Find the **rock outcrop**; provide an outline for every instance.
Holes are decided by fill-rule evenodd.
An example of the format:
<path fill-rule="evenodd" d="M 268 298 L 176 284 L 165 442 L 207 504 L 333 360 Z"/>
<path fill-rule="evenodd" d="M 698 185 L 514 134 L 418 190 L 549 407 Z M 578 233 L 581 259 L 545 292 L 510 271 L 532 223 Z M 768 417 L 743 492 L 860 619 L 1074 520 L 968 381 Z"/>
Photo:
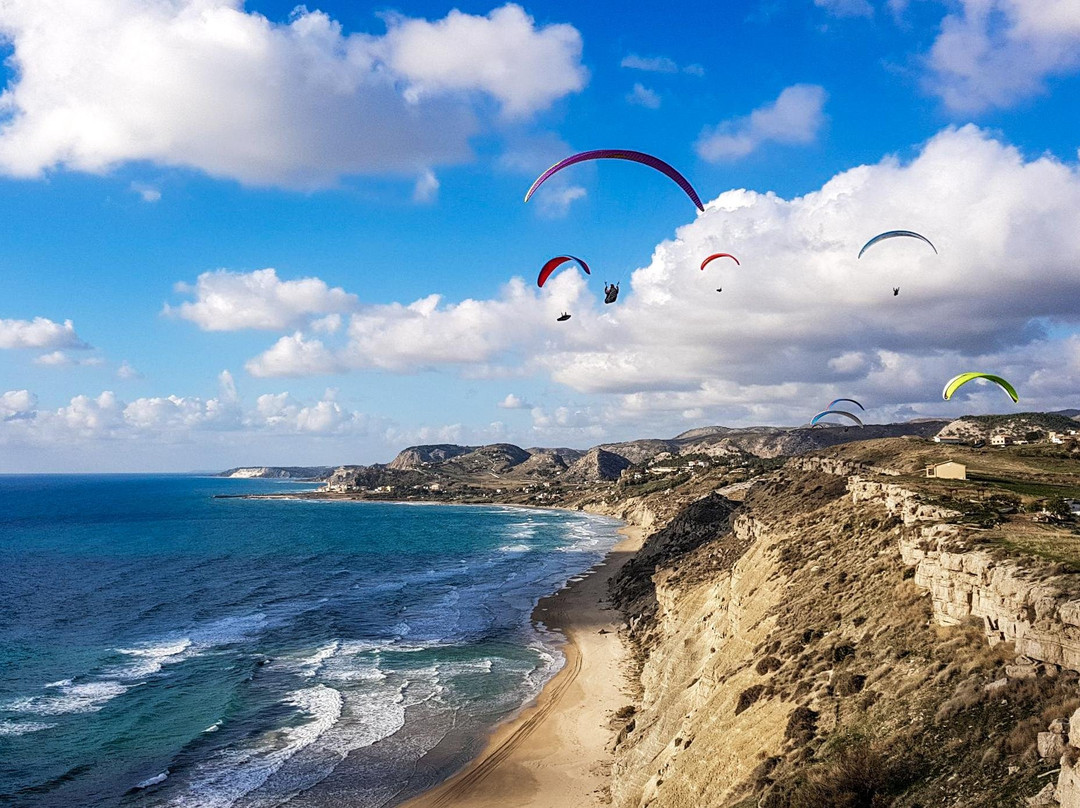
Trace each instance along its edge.
<path fill-rule="evenodd" d="M 415 470 L 428 465 L 441 463 L 458 456 L 466 454 L 475 450 L 480 447 L 464 446 L 449 444 L 438 444 L 436 445 L 424 445 L 409 447 L 401 451 L 386 467 L 395 470 Z"/>
<path fill-rule="evenodd" d="M 630 460 L 625 457 L 600 448 L 593 448 L 572 464 L 564 476 L 565 481 L 588 483 L 603 481 L 616 481 L 623 471 L 632 465 Z"/>

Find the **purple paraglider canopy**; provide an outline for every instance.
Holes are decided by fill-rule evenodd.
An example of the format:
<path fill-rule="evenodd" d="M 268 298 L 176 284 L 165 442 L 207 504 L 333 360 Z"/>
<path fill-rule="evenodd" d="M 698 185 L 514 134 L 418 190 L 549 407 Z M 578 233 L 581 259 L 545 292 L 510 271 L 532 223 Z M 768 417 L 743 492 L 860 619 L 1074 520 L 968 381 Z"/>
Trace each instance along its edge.
<path fill-rule="evenodd" d="M 700 198 L 687 179 L 671 165 L 662 160 L 646 153 L 631 150 L 602 149 L 582 152 L 563 159 L 542 173 L 529 189 L 525 196 L 526 203 L 541 184 L 554 174 L 566 167 L 580 162 L 597 159 L 620 159 L 640 163 L 663 173 L 677 184 L 690 198 L 699 210 L 704 211 Z"/>

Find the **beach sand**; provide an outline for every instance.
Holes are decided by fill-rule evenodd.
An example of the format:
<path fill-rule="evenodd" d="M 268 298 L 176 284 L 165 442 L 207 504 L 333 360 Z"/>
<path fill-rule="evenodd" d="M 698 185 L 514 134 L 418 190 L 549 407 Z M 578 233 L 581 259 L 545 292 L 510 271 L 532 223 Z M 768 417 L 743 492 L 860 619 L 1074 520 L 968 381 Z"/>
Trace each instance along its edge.
<path fill-rule="evenodd" d="M 533 618 L 564 634 L 566 664 L 535 700 L 516 717 L 496 729 L 483 752 L 454 777 L 405 804 L 404 808 L 577 808 L 605 804 L 614 735 L 610 726 L 613 713 L 631 701 L 625 690 L 624 662 L 628 652 L 620 636 L 621 616 L 608 605 L 608 582 L 641 545 L 641 528 L 626 526 L 620 531 L 625 537 L 588 577 L 539 602 Z"/>

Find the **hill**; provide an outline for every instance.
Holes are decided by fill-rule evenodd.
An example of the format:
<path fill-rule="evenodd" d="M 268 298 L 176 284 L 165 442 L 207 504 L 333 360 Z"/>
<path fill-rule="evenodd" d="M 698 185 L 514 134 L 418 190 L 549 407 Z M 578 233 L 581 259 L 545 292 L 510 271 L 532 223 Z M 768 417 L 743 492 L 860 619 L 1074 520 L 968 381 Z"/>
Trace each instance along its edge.
<path fill-rule="evenodd" d="M 217 476 L 235 478 L 255 478 L 278 479 L 311 480 L 325 480 L 334 471 L 333 467 L 316 466 L 318 467 L 237 467 L 222 472 Z"/>

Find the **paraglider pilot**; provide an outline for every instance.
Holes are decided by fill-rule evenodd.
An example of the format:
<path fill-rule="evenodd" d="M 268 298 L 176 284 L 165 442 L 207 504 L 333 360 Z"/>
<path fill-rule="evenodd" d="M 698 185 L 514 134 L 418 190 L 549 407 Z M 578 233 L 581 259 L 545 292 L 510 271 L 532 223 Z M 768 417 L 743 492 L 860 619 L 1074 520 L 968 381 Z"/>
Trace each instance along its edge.
<path fill-rule="evenodd" d="M 610 304 L 616 302 L 619 292 L 619 283 L 609 285 L 605 283 L 605 304 Z"/>
<path fill-rule="evenodd" d="M 894 296 L 898 296 L 900 290 L 899 287 L 894 287 L 893 290 L 893 294 Z"/>

